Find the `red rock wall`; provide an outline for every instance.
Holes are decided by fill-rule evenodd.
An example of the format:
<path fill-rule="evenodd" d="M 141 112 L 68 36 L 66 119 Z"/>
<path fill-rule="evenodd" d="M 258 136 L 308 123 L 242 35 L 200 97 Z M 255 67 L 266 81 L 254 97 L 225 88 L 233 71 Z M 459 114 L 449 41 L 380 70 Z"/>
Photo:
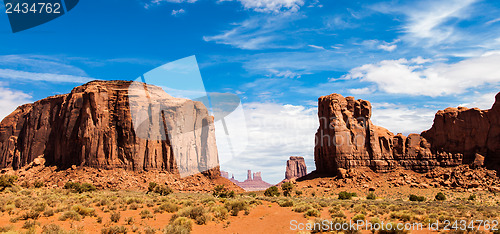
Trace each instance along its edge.
<path fill-rule="evenodd" d="M 39 156 L 44 156 L 48 164 L 65 168 L 75 165 L 89 166 L 96 168 L 123 168 L 133 170 L 141 170 L 156 169 L 177 172 L 178 166 L 172 152 L 173 146 L 169 140 L 153 140 L 140 138 L 134 130 L 129 103 L 129 87 L 132 82 L 118 81 L 95 81 L 78 87 L 74 88 L 70 94 L 54 96 L 29 104 L 20 107 L 7 117 L 0 124 L 0 168 L 10 167 L 17 169 L 26 165 Z M 194 119 L 211 123 L 213 120 L 202 103 L 186 100 L 192 104 L 184 107 L 191 110 Z M 194 167 L 204 168 L 209 164 L 217 165 L 218 158 L 206 158 L 203 152 L 190 152 L 198 157 L 194 161 Z M 195 144 L 211 144 L 210 149 L 216 152 L 215 137 L 212 128 L 210 132 L 193 136 L 201 139 Z M 165 93 L 159 87 L 148 86 L 149 91 L 170 101 L 177 100 Z M 163 123 L 170 121 L 172 116 L 164 116 Z"/>
<path fill-rule="evenodd" d="M 437 166 L 455 166 L 474 161 L 476 153 L 486 156 L 485 163 L 498 161 L 500 149 L 500 107 L 499 94 L 496 102 L 491 110 L 482 111 L 477 109 L 451 108 L 438 112 L 432 128 L 420 134 L 411 134 L 407 137 L 400 134 L 395 135 L 386 129 L 375 125 L 371 121 L 371 104 L 364 100 L 356 100 L 352 97 L 344 97 L 338 94 L 333 94 L 326 96 L 320 97 L 318 101 L 318 114 L 320 125 L 316 134 L 315 159 L 317 173 L 338 173 L 338 168 L 348 169 L 356 167 L 369 167 L 376 171 L 383 172 L 390 171 L 399 166 L 421 172 L 425 172 Z"/>

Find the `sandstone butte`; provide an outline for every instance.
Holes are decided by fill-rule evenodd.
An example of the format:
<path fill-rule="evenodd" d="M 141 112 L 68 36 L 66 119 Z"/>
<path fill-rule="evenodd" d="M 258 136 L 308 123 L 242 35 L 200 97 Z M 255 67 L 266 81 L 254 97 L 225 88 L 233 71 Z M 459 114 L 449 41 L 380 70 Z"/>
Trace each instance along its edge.
<path fill-rule="evenodd" d="M 159 87 L 125 81 L 93 81 L 75 88 L 68 94 L 53 96 L 33 103 L 20 106 L 0 123 L 0 168 L 18 169 L 29 164 L 37 158 L 44 158 L 47 165 L 56 166 L 61 169 L 77 166 L 83 166 L 101 169 L 121 168 L 126 170 L 139 171 L 160 170 L 178 174 L 182 171 L 187 173 L 204 172 L 210 176 L 220 175 L 213 123 L 213 118 L 202 103 L 170 96 Z M 134 126 L 134 118 L 140 118 L 131 114 L 131 109 L 152 108 L 151 99 L 156 103 L 161 103 L 169 109 L 150 119 L 159 121 L 138 131 Z M 163 139 L 157 136 L 168 135 L 168 126 L 173 130 L 184 133 L 172 137 Z M 144 94 L 145 88 L 148 92 L 148 98 L 136 96 L 140 93 Z M 151 138 L 143 138 L 144 135 L 155 136 Z"/>
<path fill-rule="evenodd" d="M 295 156 L 291 156 L 287 162 L 287 164 L 285 174 L 285 180 L 288 181 L 296 179 L 304 176 L 307 175 L 307 170 L 304 158 L 302 157 Z"/>
<path fill-rule="evenodd" d="M 258 191 L 265 190 L 270 187 L 272 186 L 272 185 L 262 180 L 261 172 L 257 172 L 253 173 L 249 169 L 247 172 L 247 178 L 245 181 L 241 182 L 235 179 L 233 175 L 230 179 L 229 177 L 229 173 L 224 171 L 221 171 L 221 176 L 224 178 L 228 179 L 235 184 L 242 188 L 246 191 Z"/>
<path fill-rule="evenodd" d="M 368 167 L 377 172 L 388 172 L 400 168 L 408 169 L 419 172 L 426 172 L 438 167 L 449 167 L 468 164 L 474 167 L 481 166 L 499 171 L 500 167 L 500 93 L 496 95 L 494 104 L 490 110 L 471 109 L 463 107 L 444 109 L 436 113 L 433 125 L 430 129 L 419 134 L 411 134 L 407 136 L 400 134 L 394 134 L 386 129 L 375 125 L 370 120 L 372 111 L 370 102 L 361 99 L 356 100 L 352 97 L 344 97 L 338 94 L 323 96 L 318 99 L 318 114 L 320 125 L 316 134 L 316 143 L 314 153 L 316 172 L 320 174 L 332 174 L 343 175 L 348 170 L 360 167 Z"/>

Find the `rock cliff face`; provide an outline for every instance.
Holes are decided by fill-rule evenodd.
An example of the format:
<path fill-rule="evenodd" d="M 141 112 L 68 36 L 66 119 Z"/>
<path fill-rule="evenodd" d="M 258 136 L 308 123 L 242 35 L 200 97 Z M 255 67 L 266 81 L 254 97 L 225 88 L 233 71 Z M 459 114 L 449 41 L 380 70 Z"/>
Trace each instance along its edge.
<path fill-rule="evenodd" d="M 33 103 L 21 106 L 0 123 L 0 168 L 10 167 L 17 169 L 28 164 L 40 156 L 45 158 L 46 164 L 66 168 L 75 165 L 106 169 L 119 168 L 136 171 L 147 170 L 161 170 L 188 175 L 211 169 L 217 171 L 210 174 L 219 175 L 217 151 L 212 117 L 208 115 L 207 109 L 202 103 L 189 100 L 171 97 L 159 87 L 123 81 L 94 81 L 75 88 L 70 94 L 53 96 Z M 155 103 L 161 103 L 166 111 L 154 111 Z M 149 110 L 150 116 L 138 115 L 143 112 L 134 110 Z M 183 134 L 171 134 L 172 129 Z"/>
<path fill-rule="evenodd" d="M 291 180 L 299 178 L 304 176 L 308 173 L 307 172 L 305 161 L 303 157 L 291 156 L 289 160 L 287 160 L 287 163 L 285 175 L 285 180 Z"/>
<path fill-rule="evenodd" d="M 407 137 L 400 134 L 395 135 L 386 129 L 372 124 L 371 119 L 371 104 L 364 100 L 356 100 L 352 97 L 344 97 L 338 94 L 319 97 L 318 108 L 318 113 L 320 125 L 316 134 L 315 159 L 317 173 L 342 174 L 343 169 L 349 169 L 357 167 L 369 167 L 375 171 L 380 172 L 392 171 L 397 167 L 402 167 L 420 172 L 426 172 L 435 167 L 457 166 L 466 163 L 472 163 L 484 160 L 484 165 L 497 170 L 500 159 L 500 93 L 496 97 L 496 101 L 491 110 L 485 110 L 461 108 L 449 108 L 436 114 L 433 127 L 421 134 L 411 134 Z"/>

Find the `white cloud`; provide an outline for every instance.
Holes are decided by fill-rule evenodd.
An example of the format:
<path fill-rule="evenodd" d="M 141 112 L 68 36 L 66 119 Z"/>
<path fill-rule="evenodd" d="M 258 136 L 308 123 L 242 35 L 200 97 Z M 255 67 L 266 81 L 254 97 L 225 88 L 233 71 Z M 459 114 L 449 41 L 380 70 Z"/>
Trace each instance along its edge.
<path fill-rule="evenodd" d="M 276 32 L 280 32 L 288 26 L 288 22 L 293 21 L 299 18 L 299 15 L 289 14 L 279 14 L 281 15 L 265 16 L 256 16 L 239 23 L 235 23 L 233 28 L 218 35 L 212 36 L 204 36 L 203 39 L 207 42 L 214 42 L 218 44 L 223 44 L 242 49 L 249 50 L 257 50 L 275 48 L 293 48 L 297 46 L 285 45 L 282 41 L 288 39 L 288 36 Z"/>
<path fill-rule="evenodd" d="M 373 92 L 370 88 L 366 87 L 365 88 L 351 89 L 348 90 L 351 94 L 356 95 L 365 94 L 369 94 Z"/>
<path fill-rule="evenodd" d="M 194 3 L 198 1 L 196 0 L 152 0 L 150 1 L 149 1 L 144 4 L 144 8 L 149 9 L 151 7 L 160 5 L 164 3 Z"/>
<path fill-rule="evenodd" d="M 241 3 L 245 9 L 253 10 L 259 12 L 271 12 L 290 11 L 294 12 L 299 10 L 304 4 L 304 0 L 236 0 Z M 233 0 L 219 0 L 219 2 L 231 1 Z"/>
<path fill-rule="evenodd" d="M 3 95 L 0 95 L 0 120 L 1 120 L 14 111 L 18 106 L 31 102 L 31 96 L 23 92 L 9 89 L 10 88 L 2 87 L 3 83 L 0 82 L 0 93 Z"/>
<path fill-rule="evenodd" d="M 456 23 L 450 23 L 450 21 L 460 21 L 470 17 L 468 10 L 478 0 L 446 0 L 444 1 L 418 1 L 414 2 L 410 5 L 402 6 L 395 6 L 391 4 L 383 4 L 375 5 L 373 8 L 384 13 L 399 13 L 406 16 L 405 23 L 403 27 L 404 32 L 408 34 L 403 38 L 416 43 L 422 42 L 425 46 L 431 46 L 446 42 L 451 43 L 460 39 L 461 37 L 460 33 L 456 26 Z"/>
<path fill-rule="evenodd" d="M 172 13 L 170 13 L 174 16 L 177 16 L 185 13 L 185 10 L 184 9 L 180 9 L 178 10 L 172 10 Z"/>
<path fill-rule="evenodd" d="M 429 129 L 432 125 L 435 114 L 437 110 L 425 108 L 421 108 L 385 103 L 372 103 L 372 117 L 371 119 L 374 124 L 386 128 L 395 134 L 400 133 L 407 135 L 411 133 L 420 133 L 425 130 Z"/>
<path fill-rule="evenodd" d="M 46 73 L 38 73 L 21 71 L 9 69 L 0 69 L 0 78 L 19 80 L 45 81 L 49 82 L 70 83 L 86 83 L 96 79 L 93 78 L 78 76 L 60 74 Z"/>
<path fill-rule="evenodd" d="M 247 169 L 254 171 L 262 171 L 264 179 L 275 184 L 285 178 L 284 177 L 286 161 L 289 156 L 304 156 L 308 165 L 308 172 L 313 169 L 314 161 L 313 157 L 314 143 L 314 135 L 318 127 L 317 112 L 316 108 L 307 108 L 303 106 L 278 104 L 274 103 L 243 103 L 246 120 L 246 126 L 248 130 L 248 145 L 245 151 L 229 162 L 222 164 L 222 169 L 234 173 L 236 177 L 244 178 Z"/>
<path fill-rule="evenodd" d="M 495 101 L 495 97 L 497 93 L 498 92 L 490 92 L 488 93 L 475 93 L 472 97 L 470 96 L 467 98 L 469 102 L 460 104 L 459 106 L 462 106 L 470 108 L 474 108 L 476 107 L 484 110 L 486 109 L 490 109 Z"/>
<path fill-rule="evenodd" d="M 426 66 L 422 64 L 428 61 L 421 58 L 417 58 L 410 60 L 405 59 L 393 60 L 385 60 L 375 64 L 367 64 L 353 69 L 343 78 L 360 79 L 363 81 L 375 83 L 379 90 L 394 94 L 401 94 L 435 96 L 458 94 L 462 93 L 472 88 L 487 84 L 495 84 L 500 82 L 500 52 L 489 52 L 479 57 L 467 59 L 451 64 L 437 63 Z"/>
<path fill-rule="evenodd" d="M 313 45 L 307 45 L 312 48 L 324 50 L 325 48 L 321 46 Z"/>

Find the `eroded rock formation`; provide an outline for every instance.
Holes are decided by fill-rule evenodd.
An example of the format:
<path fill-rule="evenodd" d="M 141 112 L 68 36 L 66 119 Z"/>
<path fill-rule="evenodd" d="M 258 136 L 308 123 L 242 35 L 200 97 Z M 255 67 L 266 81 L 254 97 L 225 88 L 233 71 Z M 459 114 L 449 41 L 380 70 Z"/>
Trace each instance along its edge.
<path fill-rule="evenodd" d="M 496 97 L 496 101 L 491 110 L 485 110 L 462 108 L 449 108 L 436 114 L 434 124 L 431 129 L 420 134 L 411 134 L 407 137 L 400 134 L 395 135 L 386 129 L 375 125 L 371 121 L 371 106 L 369 102 L 364 100 L 356 100 L 352 97 L 346 97 L 336 94 L 320 97 L 318 101 L 318 113 L 320 125 L 316 134 L 315 159 L 316 167 L 318 173 L 339 174 L 345 169 L 360 167 L 368 167 L 378 172 L 385 172 L 393 170 L 397 167 L 402 167 L 420 172 L 426 172 L 438 166 L 445 167 L 466 164 L 482 164 L 493 169 L 498 169 L 500 158 L 500 92 Z"/>
<path fill-rule="evenodd" d="M 241 182 L 235 179 L 233 174 L 232 178 L 229 178 L 229 173 L 224 171 L 221 171 L 221 175 L 225 178 L 229 179 L 232 182 L 242 188 L 246 191 L 259 191 L 264 190 L 272 186 L 272 185 L 262 180 L 261 172 L 257 172 L 253 173 L 249 169 L 247 172 L 247 178 L 245 181 Z"/>
<path fill-rule="evenodd" d="M 287 163 L 285 175 L 285 180 L 291 180 L 299 178 L 306 175 L 307 171 L 305 161 L 303 157 L 291 156 L 289 160 L 287 160 Z"/>
<path fill-rule="evenodd" d="M 208 169 L 216 170 L 208 174 L 219 175 L 217 151 L 212 117 L 202 103 L 170 96 L 159 87 L 125 81 L 94 81 L 73 89 L 71 93 L 64 95 L 59 95 L 21 106 L 0 123 L 0 168 L 21 168 L 40 156 L 44 157 L 47 164 L 67 169 L 73 165 L 105 169 L 120 168 L 137 171 L 146 170 L 162 170 L 187 175 Z M 145 110 L 150 116 L 135 114 L 130 110 Z M 154 110 L 155 105 L 160 102 L 165 110 Z M 182 133 L 172 135 L 172 130 Z"/>

